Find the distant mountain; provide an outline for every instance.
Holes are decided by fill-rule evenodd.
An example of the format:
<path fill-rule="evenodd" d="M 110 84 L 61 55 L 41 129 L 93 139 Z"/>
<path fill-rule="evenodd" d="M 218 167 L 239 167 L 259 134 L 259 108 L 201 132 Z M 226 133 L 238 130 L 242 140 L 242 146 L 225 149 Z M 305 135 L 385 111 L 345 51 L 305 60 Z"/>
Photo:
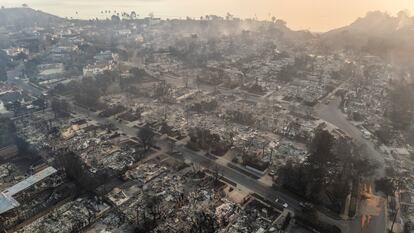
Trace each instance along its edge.
<path fill-rule="evenodd" d="M 14 26 L 18 27 L 35 26 L 33 25 L 42 26 L 49 25 L 58 22 L 62 22 L 64 19 L 44 12 L 35 10 L 30 8 L 5 8 L 0 10 L 0 26 Z"/>
<path fill-rule="evenodd" d="M 387 59 L 391 62 L 397 63 L 406 66 L 408 65 L 414 67 L 414 18 L 403 12 L 401 12 L 396 16 L 391 16 L 386 13 L 375 11 L 377 12 L 369 12 L 365 17 L 357 19 L 357 20 L 348 26 L 332 30 L 321 35 L 321 41 L 320 43 L 330 50 L 339 49 L 352 49 L 356 51 L 368 52 L 374 55 L 377 55 Z"/>
<path fill-rule="evenodd" d="M 388 33 L 397 30 L 399 24 L 398 22 L 398 18 L 391 16 L 385 13 L 376 11 L 377 12 L 369 12 L 364 18 L 359 18 L 354 22 L 348 26 L 343 27 L 338 29 L 335 29 L 325 34 L 330 35 L 340 32 L 348 31 L 348 32 L 364 34 L 370 34 L 374 33 L 377 34 Z"/>

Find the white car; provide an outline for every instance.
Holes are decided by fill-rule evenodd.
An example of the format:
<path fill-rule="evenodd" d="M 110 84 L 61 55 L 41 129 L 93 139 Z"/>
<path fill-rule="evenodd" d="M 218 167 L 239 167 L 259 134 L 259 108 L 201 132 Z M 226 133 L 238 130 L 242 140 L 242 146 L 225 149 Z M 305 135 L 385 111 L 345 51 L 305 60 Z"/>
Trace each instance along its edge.
<path fill-rule="evenodd" d="M 288 208 L 288 204 L 285 202 L 278 198 L 274 201 L 277 203 L 281 205 L 285 208 Z"/>

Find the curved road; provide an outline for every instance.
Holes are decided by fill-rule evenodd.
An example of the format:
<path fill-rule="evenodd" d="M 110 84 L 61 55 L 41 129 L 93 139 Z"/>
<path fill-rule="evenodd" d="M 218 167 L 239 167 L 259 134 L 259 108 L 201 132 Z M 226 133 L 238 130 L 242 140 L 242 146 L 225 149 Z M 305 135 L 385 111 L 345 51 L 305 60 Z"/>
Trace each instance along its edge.
<path fill-rule="evenodd" d="M 178 149 L 183 153 L 184 157 L 202 165 L 208 168 L 215 167 L 219 169 L 223 176 L 234 182 L 243 186 L 249 189 L 253 192 L 273 202 L 277 198 L 281 198 L 289 204 L 289 208 L 298 212 L 301 209 L 299 205 L 300 200 L 297 200 L 285 193 L 276 190 L 271 187 L 265 186 L 260 182 L 232 168 L 222 165 L 211 159 L 188 149 L 184 147 Z M 367 145 L 367 153 L 375 158 L 383 161 L 382 157 L 375 149 L 372 143 L 363 139 L 362 135 L 358 129 L 349 122 L 345 118 L 338 108 L 339 101 L 335 101 L 328 105 L 319 105 L 316 109 L 320 118 L 335 125 L 353 137 L 358 141 Z M 75 105 L 69 100 L 72 106 L 72 110 L 77 113 L 93 119 L 100 123 L 112 123 L 122 131 L 130 136 L 136 136 L 136 129 L 129 127 L 124 124 L 114 120 L 101 118 L 97 116 L 97 114 L 81 107 Z M 358 219 L 351 221 L 343 221 L 334 219 L 320 212 L 317 212 L 321 221 L 337 226 L 341 229 L 343 233 L 356 233 L 361 232 L 359 221 Z M 30 93 L 34 95 L 38 94 L 42 92 L 25 83 L 24 81 L 14 78 L 14 74 L 10 74 L 13 77 L 9 77 L 9 82 L 14 83 Z M 378 231 L 384 223 L 380 218 L 375 218 L 372 224 L 376 230 L 367 229 L 362 232 L 376 233 L 381 233 L 385 231 Z"/>
<path fill-rule="evenodd" d="M 332 124 L 343 131 L 355 140 L 358 144 L 363 145 L 363 153 L 367 155 L 370 158 L 378 162 L 379 166 L 378 170 L 377 175 L 381 177 L 384 176 L 384 156 L 379 152 L 375 148 L 374 144 L 370 141 L 364 138 L 361 131 L 355 126 L 346 119 L 345 115 L 339 110 L 340 98 L 336 98 L 328 104 L 321 103 L 315 107 L 315 111 L 317 115 L 317 117 L 328 122 Z"/>
<path fill-rule="evenodd" d="M 362 134 L 360 130 L 347 120 L 344 114 L 340 111 L 339 107 L 340 103 L 340 99 L 337 97 L 328 104 L 324 104 L 325 101 L 315 106 L 315 112 L 318 117 L 323 120 L 330 123 L 343 131 L 355 140 L 359 144 L 363 145 L 363 152 L 367 157 L 372 159 L 378 162 L 379 166 L 377 170 L 377 177 L 383 177 L 385 173 L 384 170 L 384 156 L 379 152 L 375 148 L 374 144 L 370 141 L 365 139 Z M 349 232 L 356 233 L 362 232 L 367 233 L 382 233 L 386 232 L 386 225 L 387 221 L 385 211 L 383 204 L 380 205 L 381 210 L 378 216 L 373 216 L 370 221 L 365 227 L 361 228 L 361 223 L 360 218 L 355 218 L 354 222 L 350 222 L 351 231 Z"/>

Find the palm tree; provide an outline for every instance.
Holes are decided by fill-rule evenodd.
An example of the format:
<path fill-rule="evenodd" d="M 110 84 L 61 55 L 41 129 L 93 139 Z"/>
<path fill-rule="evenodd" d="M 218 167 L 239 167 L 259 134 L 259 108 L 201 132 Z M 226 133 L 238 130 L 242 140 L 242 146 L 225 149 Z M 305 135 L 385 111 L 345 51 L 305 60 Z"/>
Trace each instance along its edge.
<path fill-rule="evenodd" d="M 229 12 L 226 14 L 226 20 L 231 20 L 233 18 L 233 14 L 232 16 Z"/>
<path fill-rule="evenodd" d="M 133 10 L 130 14 L 130 18 L 133 19 L 135 19 L 137 16 L 136 12 L 134 11 Z"/>

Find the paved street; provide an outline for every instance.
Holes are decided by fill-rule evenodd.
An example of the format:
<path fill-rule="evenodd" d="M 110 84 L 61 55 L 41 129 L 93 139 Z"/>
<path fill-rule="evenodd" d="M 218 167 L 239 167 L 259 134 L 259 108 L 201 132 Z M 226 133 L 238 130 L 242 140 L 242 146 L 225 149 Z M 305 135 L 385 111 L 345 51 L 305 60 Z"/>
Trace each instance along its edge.
<path fill-rule="evenodd" d="M 345 116 L 338 107 L 341 99 L 337 98 L 331 102 L 327 105 L 322 103 L 316 107 L 316 113 L 319 118 L 324 120 L 334 125 L 346 133 L 354 139 L 358 144 L 363 145 L 364 152 L 368 157 L 374 160 L 379 162 L 380 167 L 378 169 L 379 176 L 384 175 L 384 157 L 381 153 L 376 150 L 374 145 L 371 141 L 364 139 L 362 134 L 360 130 L 348 121 Z"/>
<path fill-rule="evenodd" d="M 278 191 L 271 187 L 269 187 L 241 172 L 229 167 L 218 163 L 213 159 L 191 150 L 183 146 L 175 148 L 183 154 L 183 160 L 187 159 L 208 169 L 216 170 L 227 179 L 240 185 L 270 201 L 274 202 L 277 198 L 281 199 L 289 205 L 289 209 L 296 211 L 302 210 L 299 204 L 301 202 L 285 193 Z M 91 112 L 88 110 L 72 104 L 72 107 L 74 111 L 92 119 L 100 123 L 110 123 L 129 136 L 133 137 L 136 136 L 137 129 L 126 126 L 125 124 L 112 119 L 102 118 L 98 117 L 96 113 Z M 349 222 L 337 220 L 330 217 L 321 212 L 317 212 L 321 221 L 337 226 L 345 233 L 354 233 L 349 231 Z"/>
<path fill-rule="evenodd" d="M 14 84 L 17 86 L 18 86 L 24 90 L 28 93 L 33 96 L 38 97 L 43 95 L 42 91 L 29 84 L 28 81 L 26 81 L 21 78 L 22 76 L 22 71 L 24 67 L 23 63 L 20 63 L 19 65 L 14 68 L 14 69 L 7 72 L 8 82 L 9 83 Z"/>
<path fill-rule="evenodd" d="M 315 110 L 318 117 L 334 125 L 342 130 L 354 139 L 358 144 L 364 145 L 363 150 L 364 148 L 363 154 L 374 160 L 379 162 L 380 167 L 378 168 L 377 175 L 380 176 L 384 176 L 384 158 L 382 154 L 376 150 L 374 144 L 370 141 L 363 138 L 361 131 L 348 121 L 345 116 L 338 107 L 340 102 L 340 98 L 336 98 L 336 99 L 327 104 L 322 103 L 316 106 Z M 385 209 L 383 205 L 381 210 L 380 215 L 372 218 L 369 224 L 361 228 L 361 221 L 360 217 L 356 218 L 353 223 L 350 223 L 351 232 L 354 233 L 382 233 L 386 231 Z"/>
<path fill-rule="evenodd" d="M 184 158 L 201 165 L 206 168 L 211 169 L 216 169 L 227 179 L 240 185 L 272 202 L 277 198 L 281 199 L 289 204 L 289 208 L 295 211 L 300 211 L 299 201 L 287 194 L 276 190 L 263 184 L 257 180 L 250 177 L 234 169 L 216 162 L 214 159 L 205 156 L 200 153 L 195 152 L 183 146 L 176 148 L 182 153 Z M 371 156 L 380 159 L 380 154 L 374 148 L 372 144 L 364 139 L 358 129 L 348 122 L 336 106 L 337 101 L 327 105 L 319 105 L 317 111 L 321 118 L 333 124 L 342 129 L 349 134 L 354 136 L 359 141 L 368 144 L 368 150 Z M 121 130 L 124 133 L 132 137 L 136 136 L 137 129 L 126 125 L 113 119 L 102 118 L 98 117 L 97 113 L 92 112 L 87 109 L 72 104 L 72 111 L 101 123 L 110 123 Z M 356 233 L 361 232 L 360 220 L 356 219 L 352 221 L 347 221 L 337 220 L 318 211 L 318 215 L 321 221 L 334 225 L 340 228 L 343 233 Z M 13 78 L 11 81 L 15 83 L 25 90 L 34 95 L 41 94 L 41 91 L 28 84 L 21 80 Z M 372 220 L 372 226 L 368 226 L 365 232 L 370 233 L 383 233 L 378 229 L 382 229 L 382 223 L 379 218 Z M 370 228 L 376 228 L 373 230 Z"/>

